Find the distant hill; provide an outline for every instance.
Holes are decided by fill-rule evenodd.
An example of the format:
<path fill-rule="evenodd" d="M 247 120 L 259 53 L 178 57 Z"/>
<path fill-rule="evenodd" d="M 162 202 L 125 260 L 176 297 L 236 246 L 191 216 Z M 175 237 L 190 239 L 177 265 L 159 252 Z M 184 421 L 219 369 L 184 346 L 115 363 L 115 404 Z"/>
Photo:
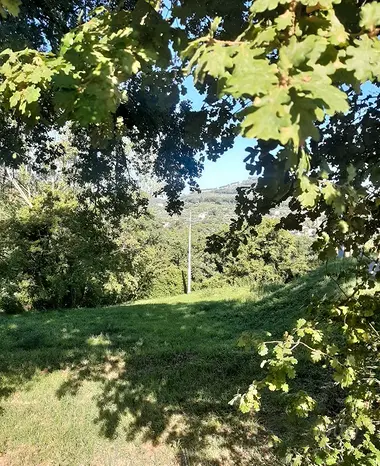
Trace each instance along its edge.
<path fill-rule="evenodd" d="M 228 224 L 233 217 L 235 208 L 237 189 L 238 187 L 249 186 L 253 184 L 255 180 L 253 177 L 243 181 L 232 183 L 219 187 L 208 189 L 204 189 L 199 193 L 186 194 L 182 196 L 184 207 L 182 215 L 170 217 L 165 210 L 165 198 L 161 197 L 151 198 L 150 203 L 151 208 L 155 215 L 166 224 L 170 224 L 174 222 L 188 222 L 190 210 L 191 211 L 193 220 L 203 222 L 207 224 L 216 224 L 219 229 L 221 224 Z"/>
<path fill-rule="evenodd" d="M 199 193 L 194 193 L 183 195 L 184 208 L 181 215 L 169 216 L 165 209 L 165 197 L 152 197 L 150 201 L 150 206 L 156 217 L 162 221 L 165 226 L 169 227 L 173 224 L 179 222 L 188 222 L 190 210 L 194 222 L 200 222 L 207 224 L 212 228 L 215 224 L 215 229 L 219 229 L 222 224 L 229 224 L 234 215 L 236 200 L 237 188 L 242 187 L 248 187 L 255 183 L 257 178 L 251 177 L 245 180 L 210 189 L 204 189 Z M 288 210 L 287 206 L 285 205 L 274 210 L 270 215 L 274 217 L 280 217 L 285 214 Z"/>
<path fill-rule="evenodd" d="M 164 197 L 151 197 L 150 202 L 150 207 L 156 218 L 160 220 L 165 228 L 169 228 L 175 225 L 188 223 L 191 210 L 193 223 L 203 224 L 211 232 L 219 231 L 222 224 L 228 225 L 235 216 L 235 209 L 237 188 L 247 186 L 251 186 L 257 178 L 251 177 L 243 181 L 239 181 L 215 188 L 204 189 L 199 193 L 183 194 L 182 199 L 185 205 L 181 215 L 176 215 L 170 216 L 165 209 L 166 201 Z M 290 211 L 286 202 L 271 211 L 269 216 L 275 218 L 279 218 L 287 214 Z M 308 222 L 303 229 L 303 233 L 309 236 L 314 236 L 316 231 L 315 224 Z"/>
<path fill-rule="evenodd" d="M 202 193 L 206 194 L 210 192 L 214 193 L 233 194 L 235 195 L 236 193 L 237 188 L 242 187 L 246 187 L 250 186 L 256 182 L 257 181 L 257 177 L 249 177 L 248 179 L 238 182 L 231 183 L 226 185 L 215 188 L 208 189 L 204 189 L 203 188 Z"/>
<path fill-rule="evenodd" d="M 234 215 L 236 200 L 237 188 L 250 186 L 255 183 L 257 178 L 251 177 L 245 180 L 210 189 L 204 189 L 199 193 L 194 193 L 183 195 L 184 207 L 182 214 L 171 216 L 166 212 L 165 207 L 166 202 L 164 197 L 150 198 L 150 206 L 157 219 L 162 221 L 163 226 L 169 227 L 179 223 L 188 223 L 190 212 L 194 223 L 201 223 L 208 227 L 209 231 L 219 231 L 221 224 L 229 224 Z M 269 216 L 273 218 L 279 218 L 287 214 L 289 210 L 287 203 L 283 204 L 272 210 Z M 303 233 L 309 236 L 314 236 L 316 231 L 315 224 L 308 222 L 303 229 Z"/>

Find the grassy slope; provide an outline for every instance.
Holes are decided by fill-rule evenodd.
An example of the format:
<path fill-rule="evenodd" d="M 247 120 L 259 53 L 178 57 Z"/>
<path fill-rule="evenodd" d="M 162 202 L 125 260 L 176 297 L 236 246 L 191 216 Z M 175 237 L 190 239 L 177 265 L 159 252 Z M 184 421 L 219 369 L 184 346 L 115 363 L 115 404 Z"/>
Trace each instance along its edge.
<path fill-rule="evenodd" d="M 312 295 L 324 293 L 331 285 L 319 270 L 276 291 L 255 297 L 245 289 L 228 289 L 136 303 L 132 305 L 99 309 L 76 310 L 15 316 L 0 316 L 0 465 L 175 465 L 179 464 L 204 465 L 276 465 L 269 448 L 265 428 L 278 426 L 276 409 L 265 409 L 259 424 L 249 416 L 240 414 L 227 403 L 239 389 L 243 391 L 258 371 L 258 360 L 251 354 L 236 348 L 236 340 L 243 331 L 261 332 L 266 329 L 278 336 L 302 314 Z"/>

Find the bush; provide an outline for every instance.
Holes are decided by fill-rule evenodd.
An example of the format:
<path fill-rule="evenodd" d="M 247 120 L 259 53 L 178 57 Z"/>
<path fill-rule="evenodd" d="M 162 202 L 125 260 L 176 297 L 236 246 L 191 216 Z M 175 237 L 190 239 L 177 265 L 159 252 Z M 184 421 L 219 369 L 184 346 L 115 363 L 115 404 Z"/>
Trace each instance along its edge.
<path fill-rule="evenodd" d="M 150 286 L 147 269 L 149 262 L 144 255 L 140 255 L 141 244 L 139 242 L 138 232 L 122 229 L 123 235 L 122 242 L 126 243 L 129 236 L 136 236 L 127 248 L 123 249 L 118 241 L 118 232 L 105 222 L 103 218 L 93 210 L 81 206 L 73 193 L 56 191 L 47 189 L 34 199 L 32 207 L 24 207 L 18 210 L 14 217 L 0 222 L 0 234 L 1 238 L 0 251 L 0 280 L 2 284 L 2 294 L 1 303 L 3 311 L 11 313 L 32 309 L 43 309 L 111 304 L 135 298 Z"/>
<path fill-rule="evenodd" d="M 4 312 L 8 314 L 18 314 L 24 312 L 25 309 L 18 299 L 14 296 L 9 295 L 5 295 L 0 298 L 0 309 Z"/>
<path fill-rule="evenodd" d="M 183 271 L 173 264 L 168 264 L 163 270 L 158 268 L 152 282 L 152 288 L 153 290 L 151 296 L 156 297 L 168 296 L 180 294 L 186 292 L 186 276 Z"/>
<path fill-rule="evenodd" d="M 317 260 L 311 249 L 311 239 L 301 235 L 296 235 L 284 230 L 277 228 L 278 220 L 266 218 L 245 241 L 236 233 L 239 244 L 235 254 L 231 253 L 231 247 L 227 245 L 227 234 L 223 233 L 215 237 L 219 243 L 216 259 L 219 269 L 231 284 L 243 284 L 256 288 L 266 284 L 285 283 L 313 269 L 317 264 Z M 211 243 L 210 250 L 213 247 Z"/>

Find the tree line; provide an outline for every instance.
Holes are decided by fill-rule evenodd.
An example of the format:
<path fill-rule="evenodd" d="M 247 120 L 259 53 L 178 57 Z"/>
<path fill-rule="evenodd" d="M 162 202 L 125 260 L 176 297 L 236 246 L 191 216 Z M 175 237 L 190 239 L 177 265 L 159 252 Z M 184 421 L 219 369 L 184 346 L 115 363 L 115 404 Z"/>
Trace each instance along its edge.
<path fill-rule="evenodd" d="M 85 307 L 123 303 L 141 298 L 174 295 L 186 292 L 188 249 L 188 224 L 179 217 L 168 226 L 150 209 L 142 216 L 123 216 L 115 225 L 94 205 L 81 202 L 80 194 L 62 180 L 53 184 L 46 180 L 34 182 L 26 174 L 26 170 L 20 170 L 19 181 L 14 178 L 13 183 L 3 190 L 1 198 L 0 243 L 0 278 L 1 288 L 0 305 L 3 311 L 9 313 L 62 308 Z M 221 219 L 213 217 L 211 224 L 199 222 L 192 225 L 192 280 L 194 289 L 215 288 L 228 285 L 258 287 L 271 283 L 283 283 L 310 270 L 316 264 L 316 258 L 310 252 L 311 239 L 304 236 L 297 236 L 284 230 L 276 230 L 278 220 L 268 219 L 257 228 L 257 234 L 245 245 L 241 245 L 237 255 L 230 254 L 228 250 L 217 252 L 206 251 L 208 235 L 215 231 L 224 236 L 228 229 Z"/>

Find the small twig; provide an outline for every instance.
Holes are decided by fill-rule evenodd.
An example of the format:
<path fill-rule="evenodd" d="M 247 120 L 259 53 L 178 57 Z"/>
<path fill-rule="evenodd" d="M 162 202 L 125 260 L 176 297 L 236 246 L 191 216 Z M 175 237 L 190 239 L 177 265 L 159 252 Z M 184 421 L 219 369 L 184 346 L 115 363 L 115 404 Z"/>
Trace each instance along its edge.
<path fill-rule="evenodd" d="M 294 36 L 296 32 L 296 21 L 297 17 L 296 10 L 298 5 L 297 4 L 297 0 L 292 0 L 289 6 L 289 10 L 292 15 L 292 22 L 291 27 L 289 31 L 289 38 L 292 36 Z"/>
<path fill-rule="evenodd" d="M 376 334 L 378 338 L 379 336 L 380 338 L 380 334 L 379 333 L 371 323 L 369 323 L 369 325 Z"/>
<path fill-rule="evenodd" d="M 343 290 L 338 281 L 332 276 L 330 276 L 330 277 L 334 282 L 341 292 L 347 299 L 348 297 L 347 293 Z"/>
<path fill-rule="evenodd" d="M 209 42 L 210 43 L 219 43 L 221 44 L 233 46 L 234 45 L 240 45 L 246 43 L 245 41 L 236 41 L 220 40 L 213 38 L 211 38 Z"/>
<path fill-rule="evenodd" d="M 232 115 L 234 116 L 235 115 L 245 109 L 250 105 L 251 105 L 251 101 L 249 101 L 244 105 L 243 105 L 238 109 L 234 111 Z"/>

